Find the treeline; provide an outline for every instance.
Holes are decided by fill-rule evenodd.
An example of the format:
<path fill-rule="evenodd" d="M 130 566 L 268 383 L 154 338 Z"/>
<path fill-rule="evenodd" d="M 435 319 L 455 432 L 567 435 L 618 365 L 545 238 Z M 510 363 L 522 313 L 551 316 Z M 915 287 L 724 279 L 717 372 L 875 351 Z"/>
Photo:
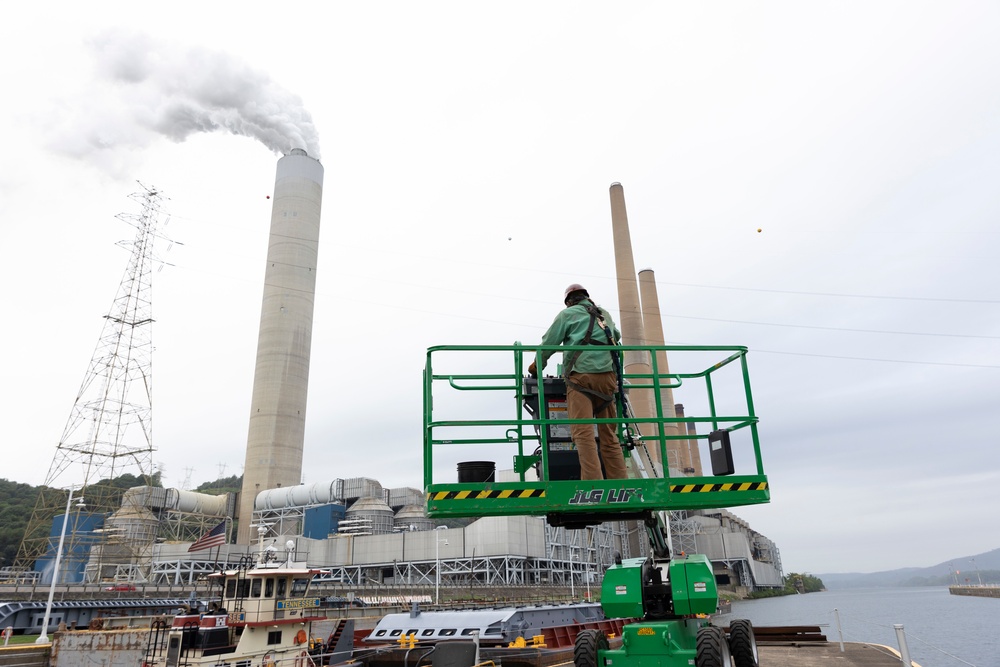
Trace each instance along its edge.
<path fill-rule="evenodd" d="M 220 495 L 226 493 L 239 493 L 242 488 L 242 475 L 235 475 L 227 477 L 221 478 L 211 482 L 205 482 L 198 487 L 193 491 L 214 495 Z"/>
<path fill-rule="evenodd" d="M 37 501 L 40 487 L 0 479 L 0 566 L 9 566 L 13 565 L 26 528 Z"/>
<path fill-rule="evenodd" d="M 754 591 L 747 596 L 752 599 L 816 592 L 825 590 L 825 586 L 820 578 L 804 573 L 789 573 L 785 578 L 783 587 L 779 589 L 774 589 Z"/>

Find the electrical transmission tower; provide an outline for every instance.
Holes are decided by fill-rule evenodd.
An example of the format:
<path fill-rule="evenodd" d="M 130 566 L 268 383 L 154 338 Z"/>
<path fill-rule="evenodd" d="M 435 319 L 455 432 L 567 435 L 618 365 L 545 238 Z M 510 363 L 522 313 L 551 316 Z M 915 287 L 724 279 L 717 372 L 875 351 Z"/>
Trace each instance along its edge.
<path fill-rule="evenodd" d="M 117 243 L 131 252 L 127 267 L 78 393 L 24 535 L 16 563 L 26 571 L 41 570 L 43 582 L 50 581 L 60 531 L 65 523 L 65 540 L 59 578 L 63 583 L 112 579 L 141 580 L 148 567 L 156 528 L 154 517 L 138 501 L 127 507 L 121 502 L 127 488 L 154 484 L 152 421 L 152 269 L 155 262 L 154 245 L 158 235 L 163 197 L 159 191 L 142 185 L 143 190 L 129 196 L 142 206 L 139 215 L 121 213 L 116 217 L 135 228 L 134 240 Z M 66 510 L 68 488 L 72 486 L 74 498 L 82 497 L 84 504 L 71 507 L 67 517 Z"/>

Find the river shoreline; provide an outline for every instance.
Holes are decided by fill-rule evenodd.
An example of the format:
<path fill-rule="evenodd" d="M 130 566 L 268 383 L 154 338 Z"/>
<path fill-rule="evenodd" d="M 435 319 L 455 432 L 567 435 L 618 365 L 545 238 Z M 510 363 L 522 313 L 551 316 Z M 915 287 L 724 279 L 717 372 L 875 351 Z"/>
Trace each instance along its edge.
<path fill-rule="evenodd" d="M 949 586 L 950 595 L 995 598 L 1000 598 L 1000 586 Z"/>

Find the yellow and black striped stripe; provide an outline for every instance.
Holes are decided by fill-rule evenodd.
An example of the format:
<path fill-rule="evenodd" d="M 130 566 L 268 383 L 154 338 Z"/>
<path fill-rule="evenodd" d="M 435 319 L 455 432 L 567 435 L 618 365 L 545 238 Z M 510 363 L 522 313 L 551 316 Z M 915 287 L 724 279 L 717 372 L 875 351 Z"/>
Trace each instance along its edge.
<path fill-rule="evenodd" d="M 527 489 L 525 490 L 487 490 L 477 491 L 473 490 L 432 492 L 428 494 L 428 500 L 432 501 L 451 500 L 461 500 L 500 499 L 513 498 L 517 499 L 534 498 L 543 498 L 547 495 L 543 489 Z"/>
<path fill-rule="evenodd" d="M 767 489 L 767 482 L 744 482 L 742 483 L 702 484 L 676 485 L 671 485 L 670 488 L 671 493 L 697 493 L 727 491 L 761 491 Z"/>

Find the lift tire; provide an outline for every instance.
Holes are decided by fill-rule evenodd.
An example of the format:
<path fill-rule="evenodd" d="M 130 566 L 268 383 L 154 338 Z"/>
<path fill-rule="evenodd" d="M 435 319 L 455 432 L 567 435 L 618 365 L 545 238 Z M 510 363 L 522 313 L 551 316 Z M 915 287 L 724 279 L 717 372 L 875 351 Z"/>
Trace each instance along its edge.
<path fill-rule="evenodd" d="M 696 639 L 696 652 L 695 667 L 733 667 L 733 662 L 726 636 L 722 629 L 714 626 L 706 626 L 699 629 Z"/>
<path fill-rule="evenodd" d="M 729 645 L 735 667 L 758 667 L 759 661 L 757 645 L 751 621 L 747 619 L 735 619 L 730 624 Z"/>
<path fill-rule="evenodd" d="M 609 646 L 606 635 L 598 630 L 589 629 L 580 631 L 577 635 L 574 646 L 574 667 L 604 667 L 599 660 L 598 650 L 607 650 Z"/>

